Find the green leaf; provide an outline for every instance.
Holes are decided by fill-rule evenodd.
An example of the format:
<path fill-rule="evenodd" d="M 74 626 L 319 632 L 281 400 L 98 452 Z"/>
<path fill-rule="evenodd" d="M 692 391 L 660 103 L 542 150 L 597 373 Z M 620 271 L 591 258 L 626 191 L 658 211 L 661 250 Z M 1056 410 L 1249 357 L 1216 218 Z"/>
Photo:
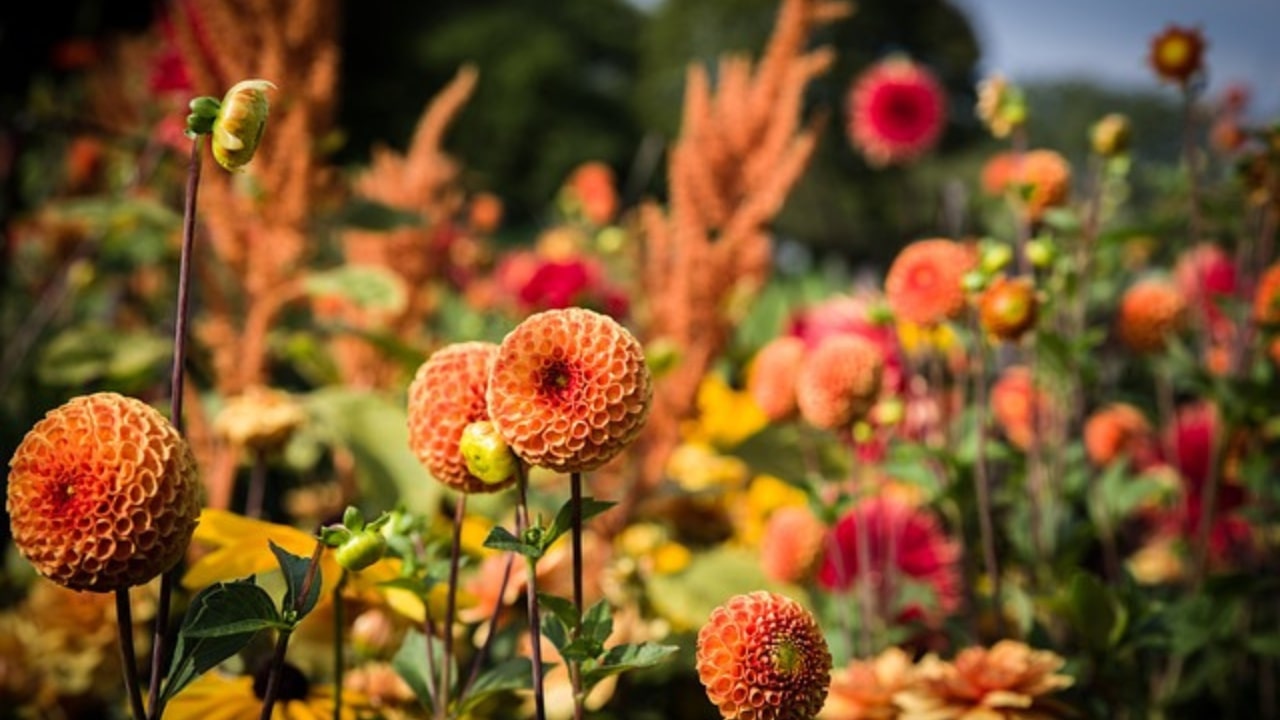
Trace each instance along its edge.
<path fill-rule="evenodd" d="M 589 608 L 583 619 L 581 636 L 590 643 L 598 644 L 602 646 L 612 632 L 613 626 L 610 604 L 606 600 L 602 599 Z"/>
<path fill-rule="evenodd" d="M 568 660 L 579 659 L 571 657 L 567 654 L 570 643 L 569 634 L 569 627 L 554 613 L 543 614 L 541 625 L 541 630 L 544 637 L 553 644 L 562 657 Z"/>
<path fill-rule="evenodd" d="M 1251 637 L 1246 640 L 1246 646 L 1250 653 L 1272 657 L 1280 657 L 1280 635 L 1272 634 L 1267 635 Z"/>
<path fill-rule="evenodd" d="M 198 677 L 242 650 L 261 628 L 284 626 L 269 595 L 249 579 L 211 585 L 200 592 L 193 598 L 178 632 L 167 681 L 161 698 L 166 702 Z"/>
<path fill-rule="evenodd" d="M 107 381 L 115 388 L 126 391 L 138 386 L 144 381 L 153 382 L 156 372 L 172 355 L 172 340 L 146 332 L 121 333 L 118 329 L 90 325 L 69 329 L 54 337 L 42 350 L 36 374 L 43 383 L 58 386 L 82 386 L 92 382 Z"/>
<path fill-rule="evenodd" d="M 1116 643 L 1123 633 L 1128 618 L 1124 608 L 1113 596 L 1110 590 L 1094 575 L 1080 571 L 1074 575 L 1070 583 L 1067 600 L 1068 606 L 1075 629 L 1093 650 L 1103 650 Z"/>
<path fill-rule="evenodd" d="M 502 662 L 486 670 L 479 675 L 465 697 L 461 698 L 455 709 L 455 716 L 467 716 L 470 710 L 491 696 L 504 692 L 528 690 L 532 688 L 532 663 L 528 658 L 516 657 Z"/>
<path fill-rule="evenodd" d="M 391 666 L 413 691 L 424 707 L 431 707 L 433 681 L 430 676 L 427 659 L 428 647 L 424 634 L 411 628 L 406 634 L 399 649 L 391 660 Z M 430 650 L 434 667 L 439 668 L 444 659 L 441 643 L 431 643 Z M 458 673 L 451 673 L 451 677 L 456 677 Z"/>
<path fill-rule="evenodd" d="M 564 503 L 558 511 L 548 531 L 542 536 L 542 547 L 543 551 L 550 547 L 559 537 L 572 529 L 572 498 Z M 614 506 L 617 502 L 596 500 L 590 497 L 582 497 L 581 502 L 581 518 L 583 523 Z"/>
<path fill-rule="evenodd" d="M 646 642 L 639 644 L 628 644 L 616 646 L 608 650 L 598 664 L 583 669 L 582 678 L 585 689 L 589 691 L 595 684 L 608 677 L 629 670 L 655 666 L 679 650 L 677 646 Z"/>
<path fill-rule="evenodd" d="M 482 545 L 487 548 L 515 552 L 535 560 L 541 557 L 543 553 L 542 547 L 523 542 L 501 526 L 494 526 Z"/>
<path fill-rule="evenodd" d="M 318 600 L 322 583 L 321 568 L 317 567 L 311 584 L 300 606 L 295 607 L 296 599 L 306 584 L 307 575 L 311 564 L 311 558 L 295 555 L 280 547 L 272 541 L 268 540 L 270 548 L 276 558 L 286 582 L 286 592 L 282 604 L 286 611 L 296 611 L 296 620 L 301 620 L 314 608 Z"/>
<path fill-rule="evenodd" d="M 574 627 L 578 624 L 579 618 L 578 611 L 570 600 L 555 595 L 539 592 L 538 597 L 540 607 L 551 612 L 567 627 Z"/>

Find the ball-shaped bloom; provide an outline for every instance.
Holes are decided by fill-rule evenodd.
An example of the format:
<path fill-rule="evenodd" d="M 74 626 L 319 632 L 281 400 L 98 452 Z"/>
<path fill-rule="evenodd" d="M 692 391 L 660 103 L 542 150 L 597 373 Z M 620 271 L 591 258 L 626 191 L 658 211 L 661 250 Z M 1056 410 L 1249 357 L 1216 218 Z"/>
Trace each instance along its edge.
<path fill-rule="evenodd" d="M 1007 341 L 1017 340 L 1036 323 L 1038 312 L 1038 302 L 1034 285 L 1030 279 L 1025 277 L 1011 278 L 999 276 L 985 289 L 979 299 L 979 317 L 982 327 L 996 339 Z"/>
<path fill-rule="evenodd" d="M 857 78 L 849 93 L 848 132 L 850 139 L 871 165 L 881 166 L 912 161 L 935 147 L 944 127 L 947 116 L 946 95 L 934 74 L 924 66 L 904 57 L 893 57 L 874 64 Z"/>
<path fill-rule="evenodd" d="M 1152 427 L 1140 409 L 1128 403 L 1116 402 L 1099 409 L 1089 416 L 1083 427 L 1084 446 L 1089 460 L 1098 466 L 1105 466 L 1123 456 L 1138 467 L 1150 466 L 1158 459 L 1159 441 Z"/>
<path fill-rule="evenodd" d="M 1024 643 L 1012 640 L 1001 640 L 990 648 L 970 647 L 961 651 L 952 662 L 943 661 L 935 655 L 927 656 L 916 665 L 916 679 L 911 688 L 898 694 L 895 699 L 909 717 L 951 718 L 986 717 L 1008 720 L 1036 720 L 1061 716 L 1062 708 L 1049 696 L 1073 684 L 1073 678 L 1060 672 L 1066 660 L 1054 652 L 1034 649 Z"/>
<path fill-rule="evenodd" d="M 761 565 L 766 577 L 778 582 L 789 583 L 801 582 L 811 575 L 821 555 L 822 544 L 826 534 L 826 527 L 806 505 L 787 505 L 774 510 L 766 521 L 760 543 Z"/>
<path fill-rule="evenodd" d="M 834 335 L 828 337 L 803 360 L 796 378 L 796 402 L 801 418 L 815 427 L 834 430 L 846 428 L 869 411 L 880 393 L 884 362 L 880 349 L 871 341 L 856 335 Z"/>
<path fill-rule="evenodd" d="M 10 461 L 7 504 L 14 544 L 41 574 L 71 589 L 107 592 L 142 584 L 173 567 L 186 554 L 201 508 L 201 489 L 194 458 L 188 444 L 161 413 L 140 400 L 113 393 L 97 393 L 76 398 L 49 412 L 25 436 Z"/>
<path fill-rule="evenodd" d="M 1117 329 L 1120 340 L 1129 348 L 1140 353 L 1150 353 L 1162 350 L 1170 338 L 1184 329 L 1187 313 L 1187 304 L 1184 296 L 1177 286 L 1163 278 L 1148 278 L 1137 282 L 1126 290 L 1121 299 L 1117 320 Z"/>
<path fill-rule="evenodd" d="M 922 325 L 933 325 L 959 315 L 966 307 L 966 297 L 962 282 L 965 275 L 977 266 L 978 254 L 968 245 L 945 238 L 930 238 L 913 242 L 902 249 L 895 258 L 887 272 L 884 285 L 886 301 L 898 319 Z"/>
<path fill-rule="evenodd" d="M 1203 59 L 1206 43 L 1199 29 L 1178 26 L 1171 24 L 1151 40 L 1148 59 L 1150 65 L 1161 80 L 1181 85 L 1188 83 L 1203 68 Z"/>
<path fill-rule="evenodd" d="M 1025 201 L 1025 212 L 1031 220 L 1039 220 L 1046 210 L 1064 205 L 1070 196 L 1071 186 L 1071 166 L 1061 154 L 1051 149 L 1033 149 L 1022 155 L 1017 173 L 1017 180 L 1026 188 Z"/>
<path fill-rule="evenodd" d="M 1253 305 L 1253 318 L 1258 324 L 1271 326 L 1280 324 L 1280 263 L 1274 263 L 1265 270 L 1259 279 L 1255 293 Z"/>
<path fill-rule="evenodd" d="M 709 698 L 726 720 L 809 720 L 821 710 L 828 692 L 832 659 L 821 629 L 812 614 L 793 599 L 766 590 L 734 596 L 714 610 L 698 634 L 696 653 L 696 669 Z"/>
<path fill-rule="evenodd" d="M 469 493 L 494 492 L 510 486 L 516 479 L 514 474 L 504 482 L 491 483 L 470 473 L 459 444 L 467 426 L 474 422 L 488 420 L 486 392 L 489 375 L 498 351 L 498 345 L 488 342 L 470 341 L 447 345 L 433 353 L 418 369 L 408 391 L 408 419 L 410 448 L 428 471 L 440 482 L 456 490 Z"/>
<path fill-rule="evenodd" d="M 600 467 L 616 456 L 640 433 L 649 413 L 654 385 L 640 343 L 627 329 L 607 315 L 581 308 L 544 310 L 525 319 L 502 339 L 486 392 L 490 418 L 515 453 L 529 464 L 561 472 L 584 472 Z"/>
<path fill-rule="evenodd" d="M 747 379 L 747 389 L 752 398 L 770 420 L 777 421 L 789 419 L 797 413 L 796 394 L 796 377 L 805 355 L 806 345 L 801 338 L 793 336 L 782 336 L 771 340 L 760 348 L 750 366 Z"/>

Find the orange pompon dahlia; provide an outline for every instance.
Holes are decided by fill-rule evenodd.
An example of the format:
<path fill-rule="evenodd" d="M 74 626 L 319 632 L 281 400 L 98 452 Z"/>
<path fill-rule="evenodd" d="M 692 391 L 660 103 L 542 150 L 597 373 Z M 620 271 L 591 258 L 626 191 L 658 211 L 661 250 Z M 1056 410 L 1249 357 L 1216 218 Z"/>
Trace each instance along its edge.
<path fill-rule="evenodd" d="M 901 710 L 894 702 L 895 695 L 910 688 L 914 678 L 914 664 L 910 655 L 899 647 L 889 647 L 875 657 L 863 660 L 853 659 L 844 667 L 833 670 L 830 690 L 824 707 L 817 717 L 821 720 L 895 720 L 900 717 Z"/>
<path fill-rule="evenodd" d="M 766 521 L 760 544 L 760 553 L 762 568 L 767 578 L 783 583 L 793 583 L 805 580 L 816 570 L 827 528 L 806 505 L 787 505 L 774 510 Z"/>
<path fill-rule="evenodd" d="M 925 717 L 938 720 L 960 720 L 964 718 L 999 718 L 1003 720 L 1045 720 L 1064 716 L 1065 707 L 1048 696 L 1073 684 L 1073 678 L 1058 672 L 1066 661 L 1053 652 L 1034 649 L 1019 641 L 1001 640 L 990 648 L 970 647 L 960 652 L 953 662 L 946 662 L 933 655 L 927 656 L 917 664 L 915 682 L 911 688 L 897 694 L 894 699 L 904 709 L 903 717 Z"/>
<path fill-rule="evenodd" d="M 1064 205 L 1070 196 L 1071 184 L 1071 167 L 1065 158 L 1056 151 L 1048 149 L 1034 149 L 1022 155 L 1017 172 L 1017 179 L 1026 189 L 1025 211 L 1031 220 L 1039 220 L 1046 210 Z"/>
<path fill-rule="evenodd" d="M 795 379 L 797 407 L 802 418 L 815 427 L 832 430 L 846 428 L 869 411 L 879 395 L 884 365 L 884 357 L 878 346 L 863 337 L 852 335 L 833 335 L 823 340 L 804 360 Z"/>
<path fill-rule="evenodd" d="M 473 422 L 488 420 L 488 408 L 485 397 L 489 375 L 499 348 L 495 343 L 473 341 L 450 344 L 436 351 L 419 367 L 408 391 L 408 418 L 410 447 L 419 460 L 436 479 L 455 490 L 468 493 L 485 493 L 498 491 L 510 486 L 516 479 L 514 474 L 505 481 L 491 484 L 471 473 L 459 446 L 464 430 Z"/>
<path fill-rule="evenodd" d="M 911 161 L 926 153 L 935 146 L 944 128 L 947 117 L 946 96 L 939 81 L 928 68 L 905 57 L 895 56 L 876 63 L 859 76 L 849 93 L 848 135 L 853 144 L 865 157 L 870 165 L 877 167 Z"/>
<path fill-rule="evenodd" d="M 828 692 L 832 659 L 821 629 L 811 613 L 793 599 L 766 590 L 734 596 L 714 610 L 698 635 L 696 646 L 696 669 L 709 698 L 726 720 L 809 720 L 821 710 Z"/>
<path fill-rule="evenodd" d="M 1206 43 L 1202 34 L 1198 29 L 1179 26 L 1171 24 L 1151 40 L 1148 61 L 1152 68 L 1161 80 L 1181 85 L 1185 85 L 1203 69 L 1203 59 Z"/>
<path fill-rule="evenodd" d="M 1280 325 L 1280 262 L 1271 265 L 1265 270 L 1259 279 L 1254 297 L 1253 310 L 1254 321 L 1260 325 L 1269 326 Z"/>
<path fill-rule="evenodd" d="M 991 387 L 990 400 L 992 415 L 1010 443 L 1022 450 L 1029 450 L 1037 440 L 1038 416 L 1044 411 L 1048 398 L 1044 391 L 1036 385 L 1031 371 L 1027 366 L 1015 365 L 1007 367 Z"/>
<path fill-rule="evenodd" d="M 640 433 L 650 410 L 653 386 L 640 342 L 612 317 L 586 309 L 574 307 L 548 310 L 529 316 L 502 340 L 486 392 L 490 418 L 515 454 L 530 464 L 560 472 L 582 472 L 601 467 L 624 449 Z"/>
<path fill-rule="evenodd" d="M 885 291 L 886 301 L 898 319 L 921 325 L 934 325 L 959 315 L 965 308 L 966 300 L 962 282 L 964 275 L 977 266 L 978 256 L 975 250 L 968 245 L 945 238 L 931 238 L 913 242 L 902 249 L 891 264 L 885 279 Z"/>
<path fill-rule="evenodd" d="M 1183 294 L 1173 283 L 1161 278 L 1149 278 L 1139 281 L 1126 290 L 1121 299 L 1117 320 L 1117 329 L 1120 340 L 1129 348 L 1140 353 L 1151 353 L 1163 350 L 1168 340 L 1184 328 L 1187 316 L 1187 303 Z"/>
<path fill-rule="evenodd" d="M 1100 409 L 1089 416 L 1084 425 L 1083 434 L 1086 453 L 1091 462 L 1098 466 L 1105 466 L 1123 456 L 1127 456 L 1131 462 L 1141 467 L 1152 464 L 1158 452 L 1159 444 L 1153 429 L 1143 413 L 1136 407 L 1127 403 L 1117 402 Z"/>
<path fill-rule="evenodd" d="M 979 317 L 982 327 L 994 338 L 1005 341 L 1015 341 L 1036 324 L 1038 312 L 1038 303 L 1035 287 L 1029 277 L 1009 278 L 1001 275 L 988 286 L 979 298 Z"/>
<path fill-rule="evenodd" d="M 186 553 L 201 509 L 201 489 L 194 458 L 186 441 L 160 412 L 139 400 L 114 393 L 97 393 L 78 397 L 47 413 L 26 435 L 11 459 L 6 503 L 14 544 L 41 574 L 70 589 L 107 592 L 142 584 L 173 567 Z"/>
<path fill-rule="evenodd" d="M 748 372 L 747 385 L 748 392 L 770 421 L 790 420 L 797 412 L 796 397 L 796 376 L 804 358 L 806 346 L 802 338 L 794 336 L 781 336 L 773 339 L 760 348 L 752 362 Z"/>

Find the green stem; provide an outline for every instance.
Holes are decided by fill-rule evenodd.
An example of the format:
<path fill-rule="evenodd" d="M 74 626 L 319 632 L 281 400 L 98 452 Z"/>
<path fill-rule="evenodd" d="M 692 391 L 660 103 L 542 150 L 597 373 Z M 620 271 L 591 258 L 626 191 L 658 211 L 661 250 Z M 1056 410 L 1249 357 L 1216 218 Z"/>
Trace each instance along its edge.
<path fill-rule="evenodd" d="M 571 472 L 571 492 L 573 599 L 576 615 L 576 624 L 572 631 L 571 639 L 577 639 L 581 634 L 584 610 L 582 540 L 583 527 L 582 506 L 582 476 L 580 472 Z M 573 710 L 574 720 L 582 720 L 584 696 L 581 674 L 581 663 L 576 660 L 569 660 L 568 667 L 574 703 Z"/>
<path fill-rule="evenodd" d="M 348 572 L 344 569 L 333 591 L 332 601 L 334 605 L 333 630 L 334 634 L 334 654 L 333 658 L 334 670 L 334 703 L 333 720 L 341 720 L 343 681 L 345 665 L 344 636 L 345 621 L 342 600 L 342 592 L 348 578 Z"/>
<path fill-rule="evenodd" d="M 983 330 L 975 317 L 972 327 L 976 342 L 976 366 L 974 372 L 974 398 L 976 453 L 974 478 L 976 497 L 978 503 L 980 532 L 984 566 L 991 582 L 992 592 L 992 606 L 998 635 L 1003 637 L 1005 633 L 1002 605 L 1002 580 L 996 552 L 990 482 L 986 454 L 987 398 L 986 375 L 986 350 Z"/>
<path fill-rule="evenodd" d="M 438 710 L 442 718 L 449 704 L 450 688 L 452 680 L 450 676 L 453 663 L 454 639 L 453 625 L 455 620 L 458 577 L 460 561 L 462 528 L 466 510 L 467 493 L 458 493 L 454 511 L 448 585 L 446 603 L 446 612 L 443 622 L 443 631 L 444 655 L 442 664 L 440 688 L 443 696 Z"/>
<path fill-rule="evenodd" d="M 115 590 L 117 625 L 124 680 L 134 720 L 146 720 L 146 714 L 140 689 L 136 653 L 133 640 L 133 626 L 129 590 L 126 586 Z"/>
<path fill-rule="evenodd" d="M 531 644 L 532 682 L 535 701 L 535 720 L 546 720 L 545 700 L 543 684 L 543 666 L 541 652 L 540 614 L 537 593 L 536 562 L 531 558 L 527 558 L 527 585 L 526 592 L 528 621 Z M 516 512 L 517 536 L 523 539 L 530 526 L 529 521 L 527 493 L 527 473 L 520 467 L 517 480 L 518 500 Z"/>
<path fill-rule="evenodd" d="M 271 720 L 272 711 L 279 693 L 280 677 L 284 662 L 289 640 L 293 631 L 293 627 L 280 629 L 272 657 L 260 716 L 260 720 Z M 321 541 L 317 540 L 305 577 L 297 595 L 293 599 L 293 611 L 300 614 L 318 577 L 321 556 L 326 545 Z"/>

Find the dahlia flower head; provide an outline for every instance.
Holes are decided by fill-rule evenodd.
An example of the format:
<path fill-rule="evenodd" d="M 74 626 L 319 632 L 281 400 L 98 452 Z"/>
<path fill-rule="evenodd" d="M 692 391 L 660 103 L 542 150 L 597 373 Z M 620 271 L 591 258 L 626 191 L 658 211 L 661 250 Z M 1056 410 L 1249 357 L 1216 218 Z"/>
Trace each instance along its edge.
<path fill-rule="evenodd" d="M 993 418 L 1011 444 L 1024 451 L 1029 450 L 1037 441 L 1037 416 L 1043 412 L 1050 401 L 1049 395 L 1037 384 L 1030 368 L 1023 365 L 1011 365 L 1004 370 L 991 387 L 990 404 Z"/>
<path fill-rule="evenodd" d="M 1040 720 L 1060 716 L 1063 707 L 1050 696 L 1074 683 L 1074 678 L 1059 672 L 1065 664 L 1065 659 L 1050 651 L 1034 649 L 1021 642 L 1002 639 L 990 648 L 972 647 L 962 650 L 951 663 L 929 654 L 917 664 L 915 682 L 911 688 L 897 694 L 895 700 L 907 717 L 950 718 L 1000 718 L 1004 720 Z"/>
<path fill-rule="evenodd" d="M 1186 301 L 1195 321 L 1215 336 L 1222 336 L 1229 332 L 1230 320 L 1220 306 L 1221 301 L 1232 297 L 1237 292 L 1238 282 L 1235 261 L 1221 245 L 1209 242 L 1201 242 L 1181 253 L 1176 260 L 1173 271 L 1174 280 Z"/>
<path fill-rule="evenodd" d="M 607 464 L 638 436 L 649 414 L 654 386 L 640 342 L 625 328 L 609 316 L 582 308 L 551 309 L 530 316 L 508 333 L 499 346 L 486 391 L 489 417 L 515 454 L 529 464 L 562 473 L 585 472 Z"/>
<path fill-rule="evenodd" d="M 1151 39 L 1147 61 L 1158 77 L 1163 81 L 1185 86 L 1203 70 L 1203 61 L 1206 45 L 1204 37 L 1198 29 L 1171 24 Z"/>
<path fill-rule="evenodd" d="M 140 400 L 107 392 L 77 397 L 47 413 L 26 435 L 10 460 L 6 506 L 14 544 L 42 575 L 74 590 L 109 592 L 145 583 L 176 565 L 185 554 L 201 512 L 201 487 L 193 454 L 185 440 L 161 413 Z"/>
<path fill-rule="evenodd" d="M 447 345 L 431 354 L 419 367 L 409 387 L 407 407 L 410 449 L 435 479 L 452 489 L 468 493 L 496 492 L 512 485 L 517 478 L 514 474 L 503 482 L 490 483 L 472 474 L 460 449 L 460 442 L 468 424 L 489 420 L 486 393 L 490 372 L 498 352 L 498 345 L 487 342 L 471 341 Z"/>
<path fill-rule="evenodd" d="M 1003 341 L 1016 341 L 1036 324 L 1039 306 L 1035 285 L 1030 278 L 1023 276 L 1011 278 L 1003 275 L 994 279 L 983 292 L 978 300 L 979 319 L 982 326 L 993 338 Z"/>
<path fill-rule="evenodd" d="M 845 666 L 833 670 L 829 693 L 823 709 L 818 716 L 818 720 L 894 720 L 900 716 L 901 710 L 894 701 L 895 695 L 910 688 L 914 681 L 915 667 L 912 657 L 900 647 L 890 646 L 875 657 L 863 659 L 853 658 Z"/>
<path fill-rule="evenodd" d="M 821 629 L 812 614 L 795 600 L 766 590 L 734 596 L 714 610 L 698 634 L 696 646 L 696 670 L 709 698 L 725 720 L 810 720 L 821 710 L 828 692 L 832 658 Z"/>
<path fill-rule="evenodd" d="M 893 56 L 875 63 L 858 76 L 848 94 L 848 134 L 851 142 L 863 155 L 869 164 L 877 167 L 910 162 L 932 150 L 938 142 L 947 121 L 947 104 L 944 90 L 933 72 L 923 65 L 903 56 Z"/>
<path fill-rule="evenodd" d="M 796 379 L 796 404 L 802 419 L 815 427 L 831 430 L 844 430 L 865 416 L 874 404 L 880 393 L 884 362 L 881 352 L 872 342 L 856 335 L 832 335 L 804 357 Z"/>
<path fill-rule="evenodd" d="M 1253 320 L 1262 326 L 1275 326 L 1280 325 L 1280 261 L 1267 267 L 1263 272 L 1258 281 L 1253 302 Z"/>
<path fill-rule="evenodd" d="M 806 346 L 802 338 L 791 336 L 780 336 L 769 341 L 758 350 L 748 369 L 746 383 L 748 392 L 770 421 L 790 420 L 797 415 L 796 392 L 796 376 L 805 356 Z"/>
<path fill-rule="evenodd" d="M 1185 329 L 1187 318 L 1187 301 L 1180 289 L 1172 282 L 1160 277 L 1152 277 L 1137 281 L 1126 290 L 1121 298 L 1116 322 L 1118 335 L 1124 345 L 1138 353 L 1155 353 L 1163 350 L 1170 339 Z"/>
<path fill-rule="evenodd" d="M 1121 402 L 1114 402 L 1096 410 L 1086 419 L 1083 429 L 1084 446 L 1088 457 L 1096 466 L 1104 467 L 1124 456 L 1134 468 L 1141 470 L 1156 464 L 1160 458 L 1160 442 L 1154 430 L 1141 410 L 1132 404 Z"/>
<path fill-rule="evenodd" d="M 903 350 L 893 323 L 879 311 L 884 301 L 879 289 L 835 295 L 797 311 L 787 321 L 785 335 L 799 337 L 811 351 L 830 335 L 849 334 L 869 340 L 880 349 L 883 360 L 882 390 L 887 393 L 900 393 L 904 388 L 905 378 Z"/>
<path fill-rule="evenodd" d="M 929 238 L 915 241 L 902 248 L 889 267 L 884 283 L 886 301 L 898 319 L 925 326 L 934 325 L 959 316 L 966 308 L 966 294 L 962 283 L 964 276 L 978 265 L 978 253 L 970 245 L 945 238 Z"/>

